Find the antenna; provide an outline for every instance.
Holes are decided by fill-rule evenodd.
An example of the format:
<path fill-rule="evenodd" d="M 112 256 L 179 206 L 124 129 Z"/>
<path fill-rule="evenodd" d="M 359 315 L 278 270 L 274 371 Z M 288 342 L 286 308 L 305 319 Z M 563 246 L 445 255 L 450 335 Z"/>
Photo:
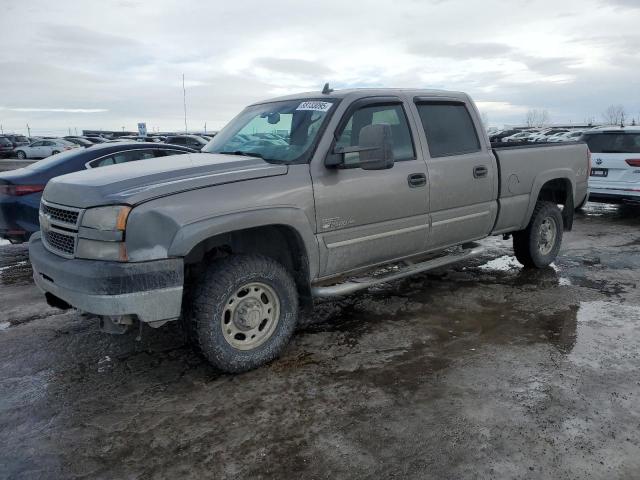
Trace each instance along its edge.
<path fill-rule="evenodd" d="M 186 99 L 185 81 L 184 72 L 182 75 L 183 96 L 184 114 L 185 130 L 185 134 L 188 133 L 187 120 Z"/>
<path fill-rule="evenodd" d="M 324 86 L 322 92 L 322 94 L 328 95 L 329 94 L 334 91 L 334 90 L 329 87 L 329 83 L 327 81 Z"/>

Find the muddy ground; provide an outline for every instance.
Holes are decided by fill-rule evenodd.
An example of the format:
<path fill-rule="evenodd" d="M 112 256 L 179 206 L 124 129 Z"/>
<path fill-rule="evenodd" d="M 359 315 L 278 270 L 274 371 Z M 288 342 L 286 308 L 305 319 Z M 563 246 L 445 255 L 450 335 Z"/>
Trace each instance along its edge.
<path fill-rule="evenodd" d="M 305 320 L 282 358 L 268 366 L 236 377 L 217 372 L 185 344 L 178 326 L 144 331 L 141 342 L 133 334 L 117 337 L 100 334 L 97 323 L 73 311 L 63 312 L 48 307 L 33 285 L 25 247 L 0 245 L 0 478 L 277 478 L 333 479 L 340 478 L 541 478 L 639 478 L 640 458 L 640 209 L 590 204 L 566 238 L 555 267 L 540 271 L 523 271 L 511 256 L 510 243 L 497 238 L 486 241 L 487 254 L 452 269 L 439 270 L 339 301 L 319 303 L 315 314 Z"/>

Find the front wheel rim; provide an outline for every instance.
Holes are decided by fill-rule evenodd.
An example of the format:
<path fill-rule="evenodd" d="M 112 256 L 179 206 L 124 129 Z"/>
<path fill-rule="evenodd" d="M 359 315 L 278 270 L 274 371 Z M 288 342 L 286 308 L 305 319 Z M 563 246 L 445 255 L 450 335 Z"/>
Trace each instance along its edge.
<path fill-rule="evenodd" d="M 221 323 L 222 332 L 225 339 L 232 347 L 241 350 L 252 350 L 266 342 L 273 334 L 278 324 L 280 315 L 280 300 L 274 289 L 265 283 L 259 282 L 253 282 L 239 287 L 226 301 L 222 312 Z"/>
<path fill-rule="evenodd" d="M 554 219 L 550 217 L 545 217 L 541 223 L 538 234 L 538 249 L 541 255 L 545 256 L 552 252 L 555 245 L 557 234 L 557 225 Z"/>

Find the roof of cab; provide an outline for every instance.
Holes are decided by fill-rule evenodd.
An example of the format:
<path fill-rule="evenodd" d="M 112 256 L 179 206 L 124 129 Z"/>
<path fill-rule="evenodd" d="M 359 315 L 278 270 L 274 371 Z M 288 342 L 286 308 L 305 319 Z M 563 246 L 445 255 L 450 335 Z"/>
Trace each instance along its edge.
<path fill-rule="evenodd" d="M 459 98 L 461 100 L 465 100 L 469 99 L 468 95 L 464 92 L 440 90 L 436 89 L 416 89 L 394 88 L 356 88 L 352 89 L 344 89 L 334 90 L 326 94 L 319 91 L 305 92 L 273 98 L 253 103 L 255 105 L 277 101 L 296 100 L 300 100 L 312 98 L 317 99 L 325 98 L 330 99 L 341 99 L 349 97 L 353 98 L 375 96 L 409 95 L 412 96 L 435 96 Z"/>

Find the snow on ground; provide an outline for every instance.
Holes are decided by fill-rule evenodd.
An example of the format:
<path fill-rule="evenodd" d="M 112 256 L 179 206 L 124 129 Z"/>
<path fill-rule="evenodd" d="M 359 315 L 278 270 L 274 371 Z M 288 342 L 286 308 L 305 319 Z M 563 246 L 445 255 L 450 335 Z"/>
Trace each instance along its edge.
<path fill-rule="evenodd" d="M 5 245 L 10 243 L 9 241 L 4 239 L 0 239 L 0 245 Z"/>

